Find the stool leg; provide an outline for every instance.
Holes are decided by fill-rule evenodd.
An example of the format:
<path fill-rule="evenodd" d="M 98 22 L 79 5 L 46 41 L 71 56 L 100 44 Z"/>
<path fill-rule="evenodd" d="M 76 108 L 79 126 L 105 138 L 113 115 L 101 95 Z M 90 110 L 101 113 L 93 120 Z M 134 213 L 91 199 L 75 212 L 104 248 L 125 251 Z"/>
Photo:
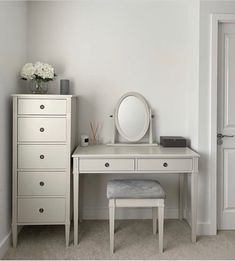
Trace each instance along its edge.
<path fill-rule="evenodd" d="M 164 219 L 164 207 L 160 206 L 158 209 L 158 222 L 159 228 L 158 226 L 159 232 L 159 252 L 162 253 L 163 253 L 163 235 Z"/>
<path fill-rule="evenodd" d="M 114 204 L 109 204 L 109 222 L 110 238 L 110 253 L 113 254 L 114 250 L 114 229 L 115 209 L 114 202 L 109 202 Z"/>
<path fill-rule="evenodd" d="M 155 235 L 157 232 L 157 222 L 158 208 L 157 207 L 153 207 L 152 209 L 152 213 L 153 225 L 153 234 Z"/>

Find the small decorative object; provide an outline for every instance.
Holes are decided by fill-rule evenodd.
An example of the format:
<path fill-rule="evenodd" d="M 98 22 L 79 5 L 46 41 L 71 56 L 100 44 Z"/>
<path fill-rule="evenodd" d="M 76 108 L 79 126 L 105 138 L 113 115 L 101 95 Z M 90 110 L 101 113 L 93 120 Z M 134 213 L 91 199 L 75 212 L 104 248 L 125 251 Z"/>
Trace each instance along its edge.
<path fill-rule="evenodd" d="M 53 80 L 56 75 L 54 72 L 54 68 L 50 65 L 46 63 L 38 62 L 34 63 L 36 64 L 30 63 L 26 63 L 21 70 L 20 74 L 21 78 L 21 79 L 30 81 L 30 88 L 32 93 L 37 94 L 43 94 L 47 93 L 48 89 L 48 82 Z"/>
<path fill-rule="evenodd" d="M 93 138 L 92 141 L 93 139 L 93 144 L 97 144 L 98 142 L 98 135 L 99 123 L 93 124 L 95 123 L 90 122 L 90 125 L 92 133 Z"/>
<path fill-rule="evenodd" d="M 69 94 L 69 80 L 67 79 L 61 79 L 60 82 L 60 94 L 64 95 Z"/>
<path fill-rule="evenodd" d="M 80 146 L 84 147 L 89 145 L 89 137 L 86 135 L 81 135 L 80 144 Z"/>
<path fill-rule="evenodd" d="M 164 147 L 187 147 L 187 142 L 186 138 L 185 138 L 181 136 L 160 136 L 160 145 Z"/>

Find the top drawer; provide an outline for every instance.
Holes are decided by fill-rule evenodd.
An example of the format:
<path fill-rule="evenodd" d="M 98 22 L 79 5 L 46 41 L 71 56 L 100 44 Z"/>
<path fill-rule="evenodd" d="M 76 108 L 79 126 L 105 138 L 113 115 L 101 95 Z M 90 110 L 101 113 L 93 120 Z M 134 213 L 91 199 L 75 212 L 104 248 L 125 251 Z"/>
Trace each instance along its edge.
<path fill-rule="evenodd" d="M 192 159 L 138 159 L 138 170 L 141 171 L 191 171 L 193 167 L 193 163 Z"/>
<path fill-rule="evenodd" d="M 47 114 L 58 115 L 62 115 L 66 114 L 66 100 L 62 100 L 42 99 L 18 99 L 18 114 L 34 114 L 32 115 L 39 114 L 43 114 L 43 115 Z"/>
<path fill-rule="evenodd" d="M 134 171 L 134 159 L 109 159 L 111 158 L 103 159 L 82 159 L 84 158 L 80 159 L 80 171 L 82 172 L 91 171 L 106 173 L 104 172 L 121 171 Z"/>

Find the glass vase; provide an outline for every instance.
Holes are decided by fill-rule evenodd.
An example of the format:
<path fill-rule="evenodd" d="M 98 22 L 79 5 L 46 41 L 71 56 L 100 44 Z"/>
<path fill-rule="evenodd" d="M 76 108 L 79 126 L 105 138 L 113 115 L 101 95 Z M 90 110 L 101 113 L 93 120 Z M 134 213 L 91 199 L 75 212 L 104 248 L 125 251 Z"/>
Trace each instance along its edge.
<path fill-rule="evenodd" d="M 48 91 L 48 82 L 45 82 L 41 80 L 32 80 L 30 83 L 30 92 L 34 94 L 46 94 Z"/>

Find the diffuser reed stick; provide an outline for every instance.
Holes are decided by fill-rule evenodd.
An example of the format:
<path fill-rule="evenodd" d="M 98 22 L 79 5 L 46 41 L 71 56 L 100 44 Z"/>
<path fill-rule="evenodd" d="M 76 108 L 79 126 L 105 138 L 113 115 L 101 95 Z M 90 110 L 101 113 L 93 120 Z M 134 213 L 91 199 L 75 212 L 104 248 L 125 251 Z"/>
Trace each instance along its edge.
<path fill-rule="evenodd" d="M 93 124 L 95 123 L 90 122 L 91 131 L 92 131 L 93 140 L 93 144 L 97 144 L 97 136 L 99 127 L 99 123 Z"/>

